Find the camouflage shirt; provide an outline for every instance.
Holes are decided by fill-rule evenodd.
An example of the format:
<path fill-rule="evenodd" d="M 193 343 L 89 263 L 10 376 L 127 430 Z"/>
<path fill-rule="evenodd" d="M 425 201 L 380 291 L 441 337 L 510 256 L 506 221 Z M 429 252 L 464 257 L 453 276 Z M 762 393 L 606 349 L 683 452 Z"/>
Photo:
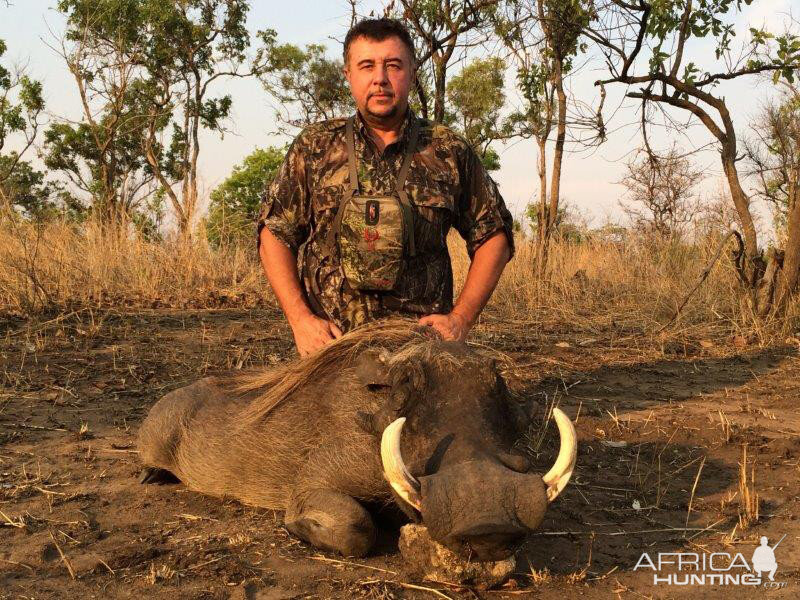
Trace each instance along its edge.
<path fill-rule="evenodd" d="M 512 218 L 494 182 L 484 169 L 477 155 L 465 140 L 446 127 L 419 118 L 419 137 L 404 188 L 415 208 L 415 237 L 417 256 L 410 258 L 394 291 L 389 293 L 368 292 L 352 289 L 343 275 L 339 256 L 328 253 L 325 241 L 340 203 L 348 187 L 348 162 L 345 137 L 346 119 L 333 119 L 306 127 L 293 142 L 279 171 L 265 193 L 258 223 L 258 234 L 265 225 L 272 234 L 297 254 L 302 287 L 312 309 L 318 316 L 333 320 L 344 332 L 375 319 L 398 313 L 432 314 L 449 312 L 453 305 L 453 276 L 446 241 L 448 232 L 453 225 L 466 241 L 470 258 L 480 245 L 499 229 L 505 232 L 513 254 Z M 355 150 L 361 195 L 391 194 L 402 162 L 410 131 L 410 121 L 418 118 L 409 110 L 397 142 L 389 144 L 382 154 L 371 139 L 360 114 L 356 121 Z"/>

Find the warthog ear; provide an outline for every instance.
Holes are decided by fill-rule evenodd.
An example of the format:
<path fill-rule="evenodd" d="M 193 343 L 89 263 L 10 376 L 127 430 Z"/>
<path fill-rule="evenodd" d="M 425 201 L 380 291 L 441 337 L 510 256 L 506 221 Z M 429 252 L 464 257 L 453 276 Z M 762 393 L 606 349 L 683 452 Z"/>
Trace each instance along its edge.
<path fill-rule="evenodd" d="M 417 402 L 423 398 L 427 387 L 427 376 L 423 362 L 418 358 L 406 358 L 399 360 L 392 360 L 389 373 L 391 389 L 389 407 L 393 411 L 392 420 L 402 416 L 407 416 L 410 410 Z"/>
<path fill-rule="evenodd" d="M 378 410 L 374 413 L 358 412 L 357 417 L 358 425 L 363 431 L 375 435 L 381 435 L 386 426 L 398 418 L 407 415 L 414 404 L 423 397 L 427 384 L 427 379 L 422 362 L 415 358 L 394 360 L 384 351 L 370 350 L 361 354 L 356 361 L 355 370 L 356 376 L 362 385 L 375 392 L 381 391 L 385 394 L 380 402 Z"/>
<path fill-rule="evenodd" d="M 372 349 L 360 354 L 356 360 L 355 367 L 355 374 L 359 382 L 364 386 L 369 388 L 380 387 L 385 387 L 390 385 L 388 361 L 388 352 Z"/>
<path fill-rule="evenodd" d="M 374 391 L 390 388 L 390 407 L 397 413 L 394 418 L 402 416 L 405 408 L 421 397 L 427 384 L 427 379 L 422 361 L 415 358 L 394 359 L 384 350 L 371 349 L 360 354 L 355 363 L 355 374 L 359 382 L 364 386 Z"/>

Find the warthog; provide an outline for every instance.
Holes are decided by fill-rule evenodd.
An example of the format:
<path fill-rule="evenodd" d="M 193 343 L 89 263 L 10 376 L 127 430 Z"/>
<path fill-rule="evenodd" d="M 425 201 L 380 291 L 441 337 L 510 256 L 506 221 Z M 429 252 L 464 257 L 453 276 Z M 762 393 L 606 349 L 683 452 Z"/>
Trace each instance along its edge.
<path fill-rule="evenodd" d="M 366 506 L 397 504 L 413 521 L 424 523 L 433 539 L 460 554 L 491 561 L 507 557 L 526 534 L 539 526 L 548 505 L 562 490 L 571 476 L 576 456 L 576 436 L 570 420 L 559 410 L 553 411 L 561 437 L 561 448 L 553 468 L 544 476 L 529 473 L 529 460 L 511 451 L 530 421 L 510 394 L 493 360 L 472 351 L 466 345 L 438 340 L 403 321 L 388 321 L 351 333 L 312 356 L 274 369 L 224 378 L 207 378 L 167 394 L 151 410 L 139 432 L 139 451 L 144 464 L 143 483 L 179 480 L 198 492 L 237 499 L 247 504 L 285 511 L 285 526 L 290 532 L 317 547 L 356 557 L 368 553 L 375 539 L 375 524 Z"/>

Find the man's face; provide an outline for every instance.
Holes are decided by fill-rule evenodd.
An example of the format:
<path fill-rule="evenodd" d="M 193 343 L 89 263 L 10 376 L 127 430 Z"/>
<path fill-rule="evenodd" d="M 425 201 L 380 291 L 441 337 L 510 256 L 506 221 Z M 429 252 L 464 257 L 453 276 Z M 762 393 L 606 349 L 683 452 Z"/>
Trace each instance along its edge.
<path fill-rule="evenodd" d="M 404 115 L 408 104 L 408 96 L 413 77 L 413 67 L 410 53 L 405 45 L 399 38 L 392 36 L 381 41 L 377 41 L 364 37 L 358 37 L 350 43 L 348 60 L 344 71 L 357 107 L 363 116 L 378 121 L 391 121 L 399 115 Z"/>

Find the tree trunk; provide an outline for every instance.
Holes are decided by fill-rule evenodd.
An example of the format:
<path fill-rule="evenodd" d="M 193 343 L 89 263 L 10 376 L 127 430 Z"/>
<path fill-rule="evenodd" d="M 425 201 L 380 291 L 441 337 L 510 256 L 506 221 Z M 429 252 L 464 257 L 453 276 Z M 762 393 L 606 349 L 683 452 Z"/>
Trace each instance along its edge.
<path fill-rule="evenodd" d="M 539 193 L 540 203 L 538 213 L 537 233 L 540 243 L 546 238 L 546 225 L 549 219 L 547 212 L 548 204 L 546 147 L 547 137 L 540 137 L 536 139 L 539 149 L 538 171 L 540 188 Z"/>
<path fill-rule="evenodd" d="M 554 72 L 554 84 L 558 98 L 557 135 L 554 149 L 553 164 L 551 176 L 549 211 L 547 227 L 547 239 L 551 236 L 557 219 L 560 196 L 560 182 L 566 131 L 566 116 L 567 104 L 566 95 L 563 88 L 562 65 L 560 57 L 556 57 L 553 62 Z"/>
<path fill-rule="evenodd" d="M 442 58 L 434 57 L 434 109 L 433 122 L 440 125 L 444 120 L 445 104 L 446 78 L 446 63 Z"/>
<path fill-rule="evenodd" d="M 745 262 L 744 271 L 739 274 L 743 282 L 750 286 L 755 286 L 764 272 L 764 264 L 759 251 L 756 232 L 749 205 L 749 199 L 741 186 L 735 162 L 735 139 L 726 142 L 723 146 L 721 153 L 722 166 L 728 183 L 732 199 L 738 214 L 743 235 L 745 250 Z"/>
<path fill-rule="evenodd" d="M 776 285 L 773 304 L 776 312 L 784 311 L 792 295 L 797 292 L 800 281 L 800 182 L 795 182 L 790 188 L 790 201 L 788 209 L 786 244 L 782 264 L 781 272 Z"/>
<path fill-rule="evenodd" d="M 539 150 L 538 171 L 540 188 L 539 193 L 540 203 L 539 201 L 537 231 L 538 253 L 538 261 L 537 265 L 540 278 L 543 273 L 547 258 L 547 224 L 549 220 L 548 211 L 547 176 L 547 167 L 546 152 L 547 136 L 536 137 Z"/>
<path fill-rule="evenodd" d="M 429 118 L 428 99 L 426 93 L 418 76 L 415 76 L 414 80 L 414 84 L 420 104 L 421 112 L 421 117 L 426 120 Z"/>

